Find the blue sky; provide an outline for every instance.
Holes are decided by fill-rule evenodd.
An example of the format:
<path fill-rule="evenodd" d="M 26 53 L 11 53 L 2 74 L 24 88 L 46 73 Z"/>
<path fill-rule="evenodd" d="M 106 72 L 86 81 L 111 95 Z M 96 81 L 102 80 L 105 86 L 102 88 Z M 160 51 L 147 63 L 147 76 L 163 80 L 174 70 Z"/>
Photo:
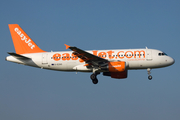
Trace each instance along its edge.
<path fill-rule="evenodd" d="M 0 1 L 0 24 L 1 54 L 0 58 L 1 62 L 0 74 L 0 119 L 5 120 L 47 120 L 51 119 L 56 120 L 68 120 L 72 119 L 77 120 L 81 119 L 88 120 L 121 120 L 171 120 L 176 120 L 180 119 L 180 97 L 179 78 L 180 56 L 178 55 L 180 42 L 180 18 L 179 14 L 180 10 L 180 1 L 176 0 L 124 0 L 93 0 L 89 1 L 79 0 L 74 1 L 72 0 L 65 1 L 59 0 L 44 1 L 34 0 L 30 1 L 10 0 Z M 145 47 L 162 50 L 175 59 L 176 63 L 169 67 L 152 70 L 153 81 L 147 79 L 148 75 L 146 70 L 133 70 L 128 72 L 128 78 L 121 80 L 114 79 L 100 75 L 98 76 L 99 82 L 97 85 L 93 85 L 90 79 L 90 73 L 59 72 L 39 69 L 16 64 L 5 61 L 8 52 L 14 52 L 14 48 L 8 26 L 8 24 L 19 24 L 32 39 L 45 51 L 60 51 L 65 50 L 64 44 L 75 46 L 85 50 L 98 49 L 113 49 L 136 48 L 145 48 Z"/>

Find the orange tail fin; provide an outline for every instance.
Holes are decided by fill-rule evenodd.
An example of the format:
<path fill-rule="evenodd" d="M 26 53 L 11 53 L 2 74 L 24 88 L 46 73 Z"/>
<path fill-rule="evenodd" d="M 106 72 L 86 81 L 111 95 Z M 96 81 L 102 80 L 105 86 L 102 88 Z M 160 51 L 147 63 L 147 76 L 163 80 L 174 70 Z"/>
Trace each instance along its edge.
<path fill-rule="evenodd" d="M 46 52 L 44 51 L 37 46 L 32 40 L 23 30 L 18 24 L 9 24 L 9 27 L 12 38 L 14 45 L 16 53 L 19 54 L 33 53 Z"/>

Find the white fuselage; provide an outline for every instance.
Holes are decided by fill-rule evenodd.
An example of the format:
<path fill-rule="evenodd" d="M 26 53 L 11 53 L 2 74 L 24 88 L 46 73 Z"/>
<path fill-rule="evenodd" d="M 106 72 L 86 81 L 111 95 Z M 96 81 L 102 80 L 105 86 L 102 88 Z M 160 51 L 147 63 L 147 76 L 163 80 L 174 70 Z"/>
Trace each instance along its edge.
<path fill-rule="evenodd" d="M 110 61 L 125 61 L 127 69 L 144 69 L 151 68 L 149 69 L 156 68 L 165 67 L 173 64 L 174 63 L 174 59 L 168 56 L 161 51 L 153 49 L 122 49 L 117 50 L 98 50 L 86 51 L 94 55 L 101 57 Z M 46 52 L 40 53 L 24 54 L 22 55 L 32 59 L 28 60 L 26 60 L 18 59 L 12 56 L 8 56 L 5 60 L 9 61 L 26 65 L 36 67 L 53 70 L 64 71 L 75 71 L 88 72 L 92 72 L 92 68 L 87 68 L 84 61 L 77 57 L 73 56 L 72 51 L 63 51 L 59 52 Z"/>

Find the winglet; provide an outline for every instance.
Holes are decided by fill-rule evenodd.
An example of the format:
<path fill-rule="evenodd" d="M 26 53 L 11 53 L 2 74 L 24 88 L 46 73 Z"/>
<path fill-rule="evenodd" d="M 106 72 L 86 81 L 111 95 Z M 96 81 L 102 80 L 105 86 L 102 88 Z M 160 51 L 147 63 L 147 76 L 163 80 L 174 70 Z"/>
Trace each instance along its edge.
<path fill-rule="evenodd" d="M 66 48 L 67 50 L 70 46 L 66 44 L 63 44 L 67 47 Z"/>

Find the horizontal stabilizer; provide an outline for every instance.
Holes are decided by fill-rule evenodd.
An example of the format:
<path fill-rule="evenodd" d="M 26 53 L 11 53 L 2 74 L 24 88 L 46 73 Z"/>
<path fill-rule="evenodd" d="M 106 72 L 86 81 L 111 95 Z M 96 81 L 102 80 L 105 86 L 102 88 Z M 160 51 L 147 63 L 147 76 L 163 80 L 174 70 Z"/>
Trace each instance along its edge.
<path fill-rule="evenodd" d="M 25 56 L 14 53 L 9 52 L 7 53 L 16 58 L 27 60 L 31 59 L 32 58 L 25 57 Z"/>

